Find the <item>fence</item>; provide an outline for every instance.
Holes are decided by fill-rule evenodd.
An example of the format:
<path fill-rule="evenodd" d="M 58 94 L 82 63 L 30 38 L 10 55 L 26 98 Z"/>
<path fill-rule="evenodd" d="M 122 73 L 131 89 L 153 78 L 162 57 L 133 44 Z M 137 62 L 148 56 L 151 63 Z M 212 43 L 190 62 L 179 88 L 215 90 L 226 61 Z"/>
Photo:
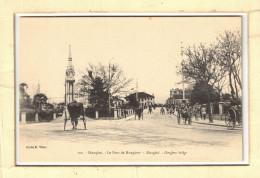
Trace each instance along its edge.
<path fill-rule="evenodd" d="M 133 115 L 134 113 L 134 109 L 112 109 L 111 108 L 110 113 L 108 109 L 98 108 L 85 108 L 85 116 L 89 117 L 90 118 L 95 118 L 104 117 L 117 119 L 120 118 L 125 118 L 130 115 Z"/>
<path fill-rule="evenodd" d="M 56 119 L 57 116 L 61 116 L 63 112 L 63 109 L 53 109 L 51 110 L 35 110 L 27 111 L 21 110 L 20 114 L 19 115 L 19 120 L 21 123 L 34 122 L 46 122 L 50 121 L 54 119 Z"/>

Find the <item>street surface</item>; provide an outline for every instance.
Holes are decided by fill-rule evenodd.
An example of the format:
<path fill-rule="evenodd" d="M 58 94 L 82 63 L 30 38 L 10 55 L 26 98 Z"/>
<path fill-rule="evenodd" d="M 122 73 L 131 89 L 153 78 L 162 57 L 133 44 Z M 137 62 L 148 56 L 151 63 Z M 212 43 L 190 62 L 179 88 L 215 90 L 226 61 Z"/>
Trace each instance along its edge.
<path fill-rule="evenodd" d="M 148 114 L 148 110 L 144 110 L 144 120 L 136 120 L 133 116 L 125 119 L 115 120 L 95 120 L 87 118 L 87 130 L 84 130 L 83 122 L 79 121 L 78 130 L 71 130 L 72 126 L 69 121 L 65 132 L 63 131 L 64 121 L 64 117 L 61 117 L 51 122 L 26 124 L 20 125 L 20 154 L 23 161 L 33 160 L 36 161 L 42 160 L 47 161 L 53 160 L 50 157 L 56 160 L 61 159 L 65 161 L 86 161 L 90 160 L 94 161 L 97 159 L 101 161 L 117 161 L 126 162 L 125 159 L 132 161 L 161 161 L 184 161 L 242 161 L 242 127 L 227 131 L 227 127 L 204 124 L 192 123 L 192 125 L 184 125 L 183 122 L 178 126 L 176 115 L 160 115 L 158 107 L 152 114 Z M 135 155 L 131 157 L 117 156 L 115 158 L 116 153 L 111 157 L 106 152 L 110 150 L 121 152 L 127 150 L 132 151 L 141 152 L 141 156 Z M 184 156 L 179 156 L 172 157 L 170 153 L 174 154 L 175 150 L 177 152 L 183 152 Z M 42 150 L 27 147 L 32 145 L 44 146 Z M 87 151 L 99 151 L 103 153 L 95 157 L 99 153 L 93 153 L 94 155 Z M 48 156 L 39 156 L 39 152 Z M 55 149 L 55 155 L 52 154 Z M 84 154 L 79 156 L 76 154 Z"/>

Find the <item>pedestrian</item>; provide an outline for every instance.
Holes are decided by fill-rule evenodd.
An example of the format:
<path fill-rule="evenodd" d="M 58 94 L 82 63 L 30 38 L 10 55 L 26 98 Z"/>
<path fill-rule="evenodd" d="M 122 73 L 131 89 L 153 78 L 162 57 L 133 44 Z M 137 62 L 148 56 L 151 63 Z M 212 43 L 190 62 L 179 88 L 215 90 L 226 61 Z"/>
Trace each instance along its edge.
<path fill-rule="evenodd" d="M 149 105 L 149 114 L 153 113 L 152 112 L 152 107 L 153 106 Z"/>
<path fill-rule="evenodd" d="M 195 120 L 199 120 L 198 119 L 199 108 L 197 102 L 193 107 L 193 114 L 195 118 Z"/>
<path fill-rule="evenodd" d="M 165 113 L 164 107 L 162 107 L 160 112 L 163 116 Z"/>
<path fill-rule="evenodd" d="M 187 103 L 188 117 L 188 124 L 191 124 L 192 121 L 193 111 L 192 105 L 191 107 L 189 103 Z"/>
<path fill-rule="evenodd" d="M 124 111 L 125 119 L 128 113 L 126 109 Z"/>
<path fill-rule="evenodd" d="M 206 116 L 207 112 L 206 114 L 206 108 L 204 104 L 201 109 L 201 119 L 202 119 L 206 120 Z"/>

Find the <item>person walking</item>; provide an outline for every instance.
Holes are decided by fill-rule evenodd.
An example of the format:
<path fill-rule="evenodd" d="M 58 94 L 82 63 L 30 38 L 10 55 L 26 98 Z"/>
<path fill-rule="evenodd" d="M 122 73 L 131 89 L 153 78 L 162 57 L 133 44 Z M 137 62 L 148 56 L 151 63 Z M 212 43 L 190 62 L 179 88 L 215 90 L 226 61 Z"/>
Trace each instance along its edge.
<path fill-rule="evenodd" d="M 152 107 L 153 106 L 149 105 L 149 114 L 153 113 L 152 112 Z"/>
<path fill-rule="evenodd" d="M 201 109 L 201 119 L 206 120 L 206 116 L 207 112 L 206 114 L 206 108 L 204 104 Z"/>
<path fill-rule="evenodd" d="M 162 107 L 160 112 L 163 116 L 165 113 L 164 107 Z"/>

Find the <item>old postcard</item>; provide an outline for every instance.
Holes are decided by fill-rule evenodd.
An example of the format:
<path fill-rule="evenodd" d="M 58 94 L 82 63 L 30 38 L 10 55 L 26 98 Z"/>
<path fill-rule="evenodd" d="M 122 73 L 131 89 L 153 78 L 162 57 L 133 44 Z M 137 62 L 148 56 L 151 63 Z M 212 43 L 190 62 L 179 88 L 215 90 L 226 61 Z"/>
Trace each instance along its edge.
<path fill-rule="evenodd" d="M 247 57 L 247 30 L 245 14 L 21 14 L 16 16 L 15 28 L 16 32 L 16 138 L 16 165 L 173 165 L 248 164 L 248 120 Z"/>

